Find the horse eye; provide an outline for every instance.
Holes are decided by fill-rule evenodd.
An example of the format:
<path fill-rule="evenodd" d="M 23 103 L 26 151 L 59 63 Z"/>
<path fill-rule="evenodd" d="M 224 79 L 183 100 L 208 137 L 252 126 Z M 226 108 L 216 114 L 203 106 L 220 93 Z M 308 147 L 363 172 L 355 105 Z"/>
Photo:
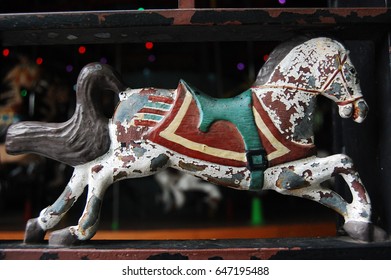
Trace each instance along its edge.
<path fill-rule="evenodd" d="M 349 69 L 350 73 L 352 74 L 356 74 L 356 71 L 354 67 L 353 67 Z"/>

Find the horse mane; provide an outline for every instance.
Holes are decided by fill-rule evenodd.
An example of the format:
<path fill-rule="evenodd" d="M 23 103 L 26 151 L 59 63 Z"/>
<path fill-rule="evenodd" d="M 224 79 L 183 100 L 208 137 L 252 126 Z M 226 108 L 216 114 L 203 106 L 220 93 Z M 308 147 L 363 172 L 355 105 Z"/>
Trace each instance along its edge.
<path fill-rule="evenodd" d="M 293 37 L 292 39 L 282 43 L 275 48 L 270 54 L 268 59 L 262 67 L 259 72 L 254 83 L 254 86 L 258 86 L 263 85 L 267 82 L 270 76 L 273 72 L 279 63 L 289 54 L 292 49 L 301 44 L 311 39 L 310 37 L 304 36 Z"/>

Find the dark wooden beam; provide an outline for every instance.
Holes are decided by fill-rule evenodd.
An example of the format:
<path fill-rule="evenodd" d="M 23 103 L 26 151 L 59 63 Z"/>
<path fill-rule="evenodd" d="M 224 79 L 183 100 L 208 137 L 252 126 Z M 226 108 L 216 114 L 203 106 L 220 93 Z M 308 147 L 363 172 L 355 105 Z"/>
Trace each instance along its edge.
<path fill-rule="evenodd" d="M 19 241 L 0 243 L 0 260 L 14 260 L 21 259 L 26 260 L 49 259 L 75 260 L 79 259 L 130 260 L 159 259 L 187 259 L 201 260 L 214 259 L 237 260 L 254 259 L 270 259 L 279 260 L 283 259 L 318 260 L 337 259 L 341 260 L 374 259 L 378 260 L 391 258 L 391 242 L 371 243 L 361 243 L 339 237 L 340 238 L 309 238 L 255 239 L 209 240 L 189 240 L 133 241 L 90 241 L 84 245 L 68 248 L 56 248 L 45 245 L 24 245 Z"/>
<path fill-rule="evenodd" d="M 0 38 L 5 46 L 16 45 L 40 45 L 93 43 L 91 44 L 110 43 L 120 43 L 154 41 L 159 42 L 235 41 L 281 41 L 301 33 L 325 34 L 350 39 L 372 39 L 380 37 L 391 28 L 391 8 L 337 8 L 325 9 L 307 8 L 299 9 L 291 8 L 289 9 L 185 9 L 163 10 L 127 11 L 103 11 L 19 14 L 0 14 Z"/>

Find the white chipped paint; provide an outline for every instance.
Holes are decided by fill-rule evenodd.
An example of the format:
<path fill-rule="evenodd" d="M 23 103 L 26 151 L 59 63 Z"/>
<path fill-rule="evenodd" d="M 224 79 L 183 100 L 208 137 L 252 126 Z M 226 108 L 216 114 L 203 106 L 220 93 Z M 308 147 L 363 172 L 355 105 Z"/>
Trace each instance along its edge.
<path fill-rule="evenodd" d="M 340 154 L 335 155 L 323 158 L 315 157 L 311 157 L 288 163 L 275 166 L 266 170 L 265 173 L 265 177 L 264 190 L 274 190 L 284 194 L 307 198 L 312 197 L 312 200 L 319 202 L 322 200 L 320 192 L 331 192 L 336 196 L 340 196 L 339 195 L 324 187 L 320 187 L 320 183 L 330 179 L 337 174 L 334 174 L 336 167 L 344 169 L 354 168 L 351 161 L 347 156 Z M 361 181 L 358 176 L 357 171 L 352 174 L 338 174 L 343 177 L 351 192 L 353 198 L 351 203 L 346 202 L 346 213 L 340 213 L 346 222 L 353 221 L 370 222 L 371 206 L 370 199 L 363 186 Z M 294 170 L 294 173 L 303 178 L 309 183 L 308 187 L 291 190 L 282 189 L 277 187 L 277 183 L 283 169 L 290 169 Z M 363 193 L 359 193 L 353 187 L 354 182 L 361 184 Z M 362 196 L 364 196 L 366 202 L 362 202 Z"/>
<path fill-rule="evenodd" d="M 313 118 L 305 111 L 316 95 L 321 94 L 338 103 L 356 100 L 362 96 L 360 86 L 352 63 L 348 55 L 348 51 L 339 43 L 328 38 L 316 38 L 308 41 L 292 49 L 288 55 L 278 64 L 273 74 L 271 74 L 269 79 L 264 85 L 253 88 L 263 108 L 269 115 L 274 125 L 286 139 L 304 145 L 313 144 L 313 138 L 296 139 L 294 136 L 295 130 L 300 124 L 303 118 Z M 352 115 L 353 108 L 345 104 L 339 104 L 339 110 L 341 117 L 347 118 Z M 333 86 L 339 89 L 338 94 L 331 94 Z M 289 111 L 289 120 L 290 126 L 286 127 L 286 123 L 287 111 Z M 270 104 L 274 102 L 279 102 L 279 108 Z M 354 120 L 361 123 L 360 117 Z"/>

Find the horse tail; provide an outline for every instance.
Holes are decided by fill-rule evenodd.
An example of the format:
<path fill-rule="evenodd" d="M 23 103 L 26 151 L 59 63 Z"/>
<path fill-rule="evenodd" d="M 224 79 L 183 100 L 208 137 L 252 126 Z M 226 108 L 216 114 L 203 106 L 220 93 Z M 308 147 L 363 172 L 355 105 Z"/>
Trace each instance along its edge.
<path fill-rule="evenodd" d="M 74 114 L 68 121 L 61 123 L 29 122 L 23 122 L 12 125 L 7 131 L 6 144 L 7 152 L 11 154 L 30 153 L 35 153 L 74 166 L 90 162 L 108 151 L 111 142 L 108 127 L 108 118 L 104 116 L 99 105 L 99 96 L 107 92 L 113 92 L 117 94 L 126 88 L 116 72 L 110 66 L 93 63 L 84 67 L 80 73 L 77 81 L 76 90 L 76 106 Z"/>

